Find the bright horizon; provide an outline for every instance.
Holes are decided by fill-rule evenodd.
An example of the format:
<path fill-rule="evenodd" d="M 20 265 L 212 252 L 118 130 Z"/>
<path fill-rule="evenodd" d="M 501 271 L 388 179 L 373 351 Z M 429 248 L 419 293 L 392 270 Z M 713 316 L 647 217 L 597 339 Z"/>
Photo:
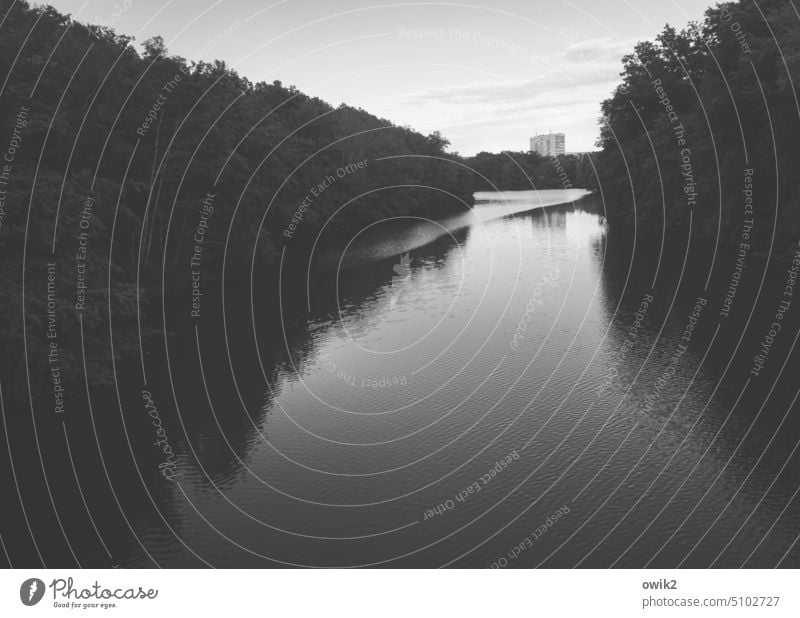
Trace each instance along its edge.
<path fill-rule="evenodd" d="M 379 4 L 373 0 L 307 1 L 278 0 L 265 7 L 255 0 L 230 3 L 219 0 L 172 0 L 165 3 L 142 0 L 52 0 L 51 5 L 79 22 L 111 24 L 118 33 L 135 37 L 137 49 L 149 37 L 161 34 L 170 53 L 192 60 L 221 60 L 252 82 L 277 80 L 336 106 L 342 102 L 427 134 L 439 130 L 451 143 L 451 150 L 468 156 L 481 151 L 528 151 L 530 137 L 539 133 L 564 132 L 567 152 L 595 150 L 601 101 L 608 97 L 619 80 L 622 56 L 632 51 L 636 41 L 653 39 L 667 22 L 680 30 L 690 21 L 700 19 L 710 0 L 671 0 L 661 3 L 619 0 L 534 3 L 517 0 L 464 4 L 443 2 Z"/>

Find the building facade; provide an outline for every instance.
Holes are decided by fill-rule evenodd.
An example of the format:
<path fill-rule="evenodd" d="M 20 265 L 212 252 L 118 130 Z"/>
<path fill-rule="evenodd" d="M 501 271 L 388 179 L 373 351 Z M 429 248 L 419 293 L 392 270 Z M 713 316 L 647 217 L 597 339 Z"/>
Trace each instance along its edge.
<path fill-rule="evenodd" d="M 566 151 L 565 144 L 565 137 L 564 133 L 552 133 L 537 135 L 530 139 L 530 150 L 538 153 L 544 156 L 555 156 L 564 155 Z"/>

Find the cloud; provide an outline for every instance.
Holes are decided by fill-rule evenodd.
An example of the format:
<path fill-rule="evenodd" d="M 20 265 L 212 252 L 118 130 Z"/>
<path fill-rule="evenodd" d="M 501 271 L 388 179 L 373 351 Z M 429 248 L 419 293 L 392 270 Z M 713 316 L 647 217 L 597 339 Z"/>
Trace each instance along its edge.
<path fill-rule="evenodd" d="M 421 103 L 436 101 L 447 104 L 465 105 L 476 104 L 494 104 L 517 100 L 532 101 L 555 91 L 568 91 L 570 96 L 582 98 L 596 95 L 596 86 L 611 87 L 618 82 L 621 69 L 621 57 L 633 48 L 631 41 L 614 41 L 607 37 L 573 43 L 549 62 L 543 58 L 540 68 L 545 70 L 537 76 L 529 79 L 512 81 L 484 80 L 461 85 L 440 87 L 410 92 L 397 98 L 397 103 L 415 105 Z M 592 99 L 599 105 L 600 100 Z"/>
<path fill-rule="evenodd" d="M 615 86 L 620 82 L 621 57 L 633 49 L 635 40 L 616 41 L 609 36 L 579 41 L 571 41 L 561 50 L 530 65 L 541 72 L 536 76 L 519 80 L 483 80 L 406 92 L 387 103 L 386 114 L 423 131 L 438 129 L 450 136 L 456 149 L 471 150 L 455 135 L 473 133 L 499 136 L 514 131 L 520 133 L 519 149 L 524 149 L 524 135 L 536 129 L 569 130 L 568 139 L 574 144 L 586 146 L 594 143 L 601 102 L 610 96 Z"/>
<path fill-rule="evenodd" d="M 588 62 L 619 65 L 622 57 L 633 51 L 638 39 L 630 39 L 618 40 L 611 37 L 601 37 L 572 42 L 561 55 L 566 62 Z"/>
<path fill-rule="evenodd" d="M 493 118 L 500 122 L 512 122 L 526 123 L 531 117 L 550 116 L 553 112 L 567 109 L 584 114 L 590 114 L 593 121 L 599 114 L 600 102 L 609 95 L 619 80 L 616 69 L 600 71 L 590 66 L 579 70 L 565 71 L 553 71 L 534 79 L 517 82 L 478 82 L 461 86 L 437 88 L 408 93 L 394 99 L 392 106 L 398 113 L 414 109 L 414 116 L 425 117 L 425 125 L 438 126 L 445 130 L 448 126 L 485 125 L 487 118 Z"/>

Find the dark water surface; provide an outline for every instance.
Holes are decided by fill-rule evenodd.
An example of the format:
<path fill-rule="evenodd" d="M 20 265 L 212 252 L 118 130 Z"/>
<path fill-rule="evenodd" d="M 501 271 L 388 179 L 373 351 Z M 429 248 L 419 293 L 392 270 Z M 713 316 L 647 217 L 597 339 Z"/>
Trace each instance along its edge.
<path fill-rule="evenodd" d="M 107 474 L 148 491 L 128 492 L 117 483 L 125 518 L 88 499 L 107 553 L 78 503 L 72 534 L 85 534 L 87 550 L 77 557 L 86 565 L 161 566 L 404 566 L 615 567 L 800 566 L 797 542 L 800 423 L 796 404 L 798 362 L 789 351 L 796 341 L 799 306 L 789 311 L 759 377 L 748 374 L 780 301 L 786 265 L 750 258 L 728 318 L 720 314 L 737 255 L 711 242 L 624 235 L 605 228 L 600 198 L 577 190 L 478 195 L 475 211 L 440 223 L 396 218 L 363 231 L 344 248 L 316 247 L 311 269 L 286 257 L 280 289 L 254 287 L 255 320 L 241 297 L 168 344 L 166 374 L 147 377 L 177 457 L 179 477 L 164 481 L 137 383 L 120 386 L 128 438 L 116 448 L 106 441 L 99 449 L 107 461 L 136 460 L 136 472 L 122 464 Z M 98 486 L 109 484 L 99 467 L 85 471 Z M 107 414 L 120 415 L 115 397 Z"/>

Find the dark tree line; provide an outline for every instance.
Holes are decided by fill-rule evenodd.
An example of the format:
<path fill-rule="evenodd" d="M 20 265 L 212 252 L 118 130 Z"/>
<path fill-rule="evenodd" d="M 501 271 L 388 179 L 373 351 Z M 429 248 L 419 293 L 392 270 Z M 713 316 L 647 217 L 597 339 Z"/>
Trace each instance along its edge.
<path fill-rule="evenodd" d="M 668 25 L 654 42 L 642 42 L 623 61 L 622 83 L 602 106 L 601 151 L 598 164 L 609 219 L 619 225 L 640 225 L 642 229 L 666 227 L 667 231 L 687 231 L 691 212 L 693 233 L 700 237 L 720 237 L 722 243 L 737 243 L 750 216 L 745 201 L 751 194 L 754 228 L 749 240 L 754 248 L 767 248 L 774 234 L 778 248 L 795 245 L 800 234 L 800 210 L 798 206 L 800 151 L 800 108 L 797 91 L 800 84 L 800 30 L 795 9 L 787 0 L 744 0 L 721 4 L 706 11 L 704 20 L 679 32 Z"/>
<path fill-rule="evenodd" d="M 335 107 L 280 83 L 252 83 L 221 62 L 190 62 L 169 53 L 159 36 L 146 41 L 138 52 L 133 40 L 102 26 L 81 24 L 49 7 L 2 0 L 0 10 L 5 19 L 0 30 L 0 155 L 0 251 L 2 376 L 14 376 L 14 384 L 23 385 L 26 344 L 33 366 L 42 366 L 47 354 L 47 264 L 55 263 L 55 312 L 62 366 L 80 370 L 80 328 L 82 319 L 90 379 L 100 382 L 111 379 L 109 316 L 113 316 L 113 351 L 120 358 L 138 350 L 137 320 L 144 319 L 151 331 L 158 329 L 161 296 L 191 289 L 192 257 L 198 253 L 198 229 L 202 238 L 200 266 L 205 290 L 221 280 L 224 252 L 227 279 L 249 282 L 250 264 L 256 263 L 259 275 L 271 276 L 284 247 L 301 246 L 322 228 L 341 235 L 389 215 L 441 216 L 472 206 L 470 175 L 458 158 L 446 153 L 448 142 L 437 133 L 426 136 L 346 105 Z M 298 222 L 297 212 L 313 191 L 317 194 Z M 79 279 L 87 286 L 85 305 L 79 308 Z"/>
<path fill-rule="evenodd" d="M 561 155 L 557 157 L 546 157 L 534 152 L 515 152 L 506 151 L 499 153 L 481 152 L 465 161 L 474 172 L 472 181 L 474 189 L 478 191 L 505 190 L 531 190 L 571 188 L 584 188 L 592 190 L 596 188 L 596 173 L 593 166 L 593 155 Z"/>

